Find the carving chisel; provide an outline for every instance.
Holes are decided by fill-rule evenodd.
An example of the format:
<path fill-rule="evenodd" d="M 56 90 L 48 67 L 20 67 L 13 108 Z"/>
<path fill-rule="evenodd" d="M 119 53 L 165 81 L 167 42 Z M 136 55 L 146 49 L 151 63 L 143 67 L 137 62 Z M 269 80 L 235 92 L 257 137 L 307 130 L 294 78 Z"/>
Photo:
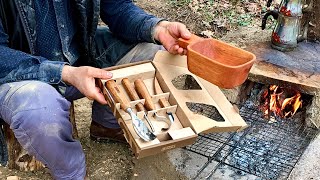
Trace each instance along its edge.
<path fill-rule="evenodd" d="M 134 129 L 138 136 L 142 138 L 143 140 L 148 141 L 154 140 L 156 138 L 156 134 L 155 136 L 144 123 L 144 122 L 135 115 L 131 108 L 129 100 L 128 100 L 114 80 L 110 80 L 106 82 L 105 85 L 107 89 L 115 100 L 119 103 L 120 103 L 120 107 L 130 115 L 132 120 L 132 124 Z"/>
<path fill-rule="evenodd" d="M 129 96 L 131 100 L 136 101 L 134 100 L 138 100 L 140 99 L 137 93 L 134 88 L 130 83 L 129 79 L 127 78 L 123 78 L 122 81 L 121 81 L 124 88 Z M 145 111 L 145 109 L 142 103 L 138 103 L 137 105 L 136 103 L 136 107 L 138 112 L 143 111 L 144 113 L 144 117 L 149 125 L 151 129 L 152 132 L 155 132 L 154 126 L 153 125 L 149 119 Z"/>
<path fill-rule="evenodd" d="M 137 92 L 141 98 L 145 99 L 145 104 L 144 104 L 147 110 L 154 110 L 156 109 L 154 104 L 153 103 L 152 98 L 147 89 L 144 83 L 141 79 L 138 79 L 134 81 L 135 87 Z M 162 128 L 162 130 L 168 130 L 171 126 L 172 123 L 170 119 L 169 120 L 165 117 L 163 116 L 159 116 L 156 111 L 154 114 L 154 115 L 156 118 L 158 120 L 166 122 L 168 125 L 168 127 L 166 128 Z"/>

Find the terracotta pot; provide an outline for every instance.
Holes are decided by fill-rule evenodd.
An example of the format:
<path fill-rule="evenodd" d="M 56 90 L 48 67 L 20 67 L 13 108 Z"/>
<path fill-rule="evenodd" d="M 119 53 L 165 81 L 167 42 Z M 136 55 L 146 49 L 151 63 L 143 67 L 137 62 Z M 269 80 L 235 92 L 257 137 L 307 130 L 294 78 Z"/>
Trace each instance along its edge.
<path fill-rule="evenodd" d="M 229 89 L 237 86 L 242 84 L 247 78 L 250 70 L 256 58 L 254 54 L 239 48 L 230 45 L 224 42 L 215 39 L 209 38 L 205 39 L 195 35 L 192 35 L 191 39 L 187 40 L 180 38 L 178 41 L 179 45 L 187 49 L 187 62 L 189 71 L 198 76 L 218 86 L 219 87 Z"/>

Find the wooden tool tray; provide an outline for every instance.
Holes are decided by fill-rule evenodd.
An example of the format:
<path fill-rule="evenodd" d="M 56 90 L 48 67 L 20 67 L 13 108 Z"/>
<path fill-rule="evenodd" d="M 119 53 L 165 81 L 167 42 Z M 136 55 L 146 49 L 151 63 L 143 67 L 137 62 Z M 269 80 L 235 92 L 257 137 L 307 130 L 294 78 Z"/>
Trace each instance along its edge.
<path fill-rule="evenodd" d="M 124 78 L 128 78 L 132 86 L 134 86 L 134 81 L 138 79 L 142 79 L 150 94 L 156 109 L 151 111 L 147 111 L 148 116 L 155 128 L 156 139 L 148 142 L 142 140 L 135 132 L 133 128 L 131 118 L 129 114 L 120 108 L 120 103 L 114 102 L 109 96 L 105 87 L 103 88 L 103 92 L 117 120 L 124 132 L 125 137 L 132 149 L 136 157 L 140 158 L 160 153 L 172 149 L 189 145 L 193 143 L 197 137 L 199 133 L 238 131 L 244 129 L 247 125 L 243 120 L 237 111 L 230 103 L 223 94 L 218 87 L 202 79 L 195 76 L 187 70 L 186 57 L 180 56 L 174 56 L 164 51 L 159 51 L 153 61 L 148 61 L 118 66 L 106 69 L 113 73 L 113 78 L 120 89 L 126 95 L 128 100 L 130 99 L 120 81 Z M 190 110 L 186 102 L 192 102 L 199 103 L 215 107 L 224 120 L 223 123 Z M 172 82 L 176 77 L 186 74 L 191 75 L 196 81 L 201 88 L 196 90 L 185 90 L 177 89 Z M 161 128 L 167 126 L 166 122 L 155 120 L 154 115 L 155 111 L 159 115 L 168 117 L 166 112 L 171 112 L 175 118 L 173 123 L 168 131 L 162 131 Z M 137 112 L 136 104 L 140 103 L 145 104 L 145 99 L 130 101 L 130 106 L 139 118 L 149 127 L 144 118 L 144 112 Z M 162 93 L 155 93 L 155 85 L 160 85 Z M 160 106 L 159 99 L 167 101 L 166 107 Z M 106 81 L 101 81 L 99 85 L 104 85 Z"/>

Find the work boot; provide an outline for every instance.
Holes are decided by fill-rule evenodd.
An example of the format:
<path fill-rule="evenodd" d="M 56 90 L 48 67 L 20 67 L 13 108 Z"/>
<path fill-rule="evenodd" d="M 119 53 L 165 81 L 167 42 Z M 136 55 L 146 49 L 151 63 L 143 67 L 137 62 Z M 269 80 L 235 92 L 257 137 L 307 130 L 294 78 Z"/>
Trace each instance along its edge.
<path fill-rule="evenodd" d="M 121 128 L 108 128 L 101 125 L 94 121 L 91 122 L 90 131 L 90 137 L 92 140 L 99 141 L 114 141 L 123 143 L 127 143 L 127 142 L 124 136 L 123 132 Z"/>

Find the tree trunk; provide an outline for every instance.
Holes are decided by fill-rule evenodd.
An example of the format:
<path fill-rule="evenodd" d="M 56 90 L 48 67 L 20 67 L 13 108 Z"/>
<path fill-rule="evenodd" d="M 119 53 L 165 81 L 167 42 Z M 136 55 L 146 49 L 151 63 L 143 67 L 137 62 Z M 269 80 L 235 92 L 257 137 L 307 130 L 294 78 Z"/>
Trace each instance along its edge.
<path fill-rule="evenodd" d="M 35 157 L 30 155 L 24 150 L 15 137 L 13 132 L 10 128 L 9 125 L 5 124 L 3 128 L 6 140 L 8 152 L 8 161 L 7 166 L 8 164 L 9 169 L 15 169 L 23 171 L 34 171 L 42 169 L 45 167 L 41 162 L 35 159 Z M 69 119 L 73 127 L 73 131 L 72 132 L 73 138 L 78 138 L 78 134 L 76 126 L 74 110 L 74 105 L 72 101 L 70 109 L 70 117 Z"/>
<path fill-rule="evenodd" d="M 6 138 L 7 147 L 8 151 L 8 165 L 9 169 L 15 169 L 23 171 L 33 171 L 42 169 L 44 166 L 41 162 L 36 160 L 33 156 L 29 155 L 21 146 L 15 137 L 13 132 L 10 128 L 9 125 L 5 124 L 4 127 L 4 131 Z"/>
<path fill-rule="evenodd" d="M 303 21 L 307 22 L 309 21 L 308 25 L 308 29 L 307 34 L 308 40 L 314 41 L 316 40 L 320 40 L 320 0 L 311 0 L 314 2 L 310 3 L 312 4 L 308 3 L 309 0 L 306 2 L 311 6 L 305 13 L 304 11 L 304 16 Z"/>

